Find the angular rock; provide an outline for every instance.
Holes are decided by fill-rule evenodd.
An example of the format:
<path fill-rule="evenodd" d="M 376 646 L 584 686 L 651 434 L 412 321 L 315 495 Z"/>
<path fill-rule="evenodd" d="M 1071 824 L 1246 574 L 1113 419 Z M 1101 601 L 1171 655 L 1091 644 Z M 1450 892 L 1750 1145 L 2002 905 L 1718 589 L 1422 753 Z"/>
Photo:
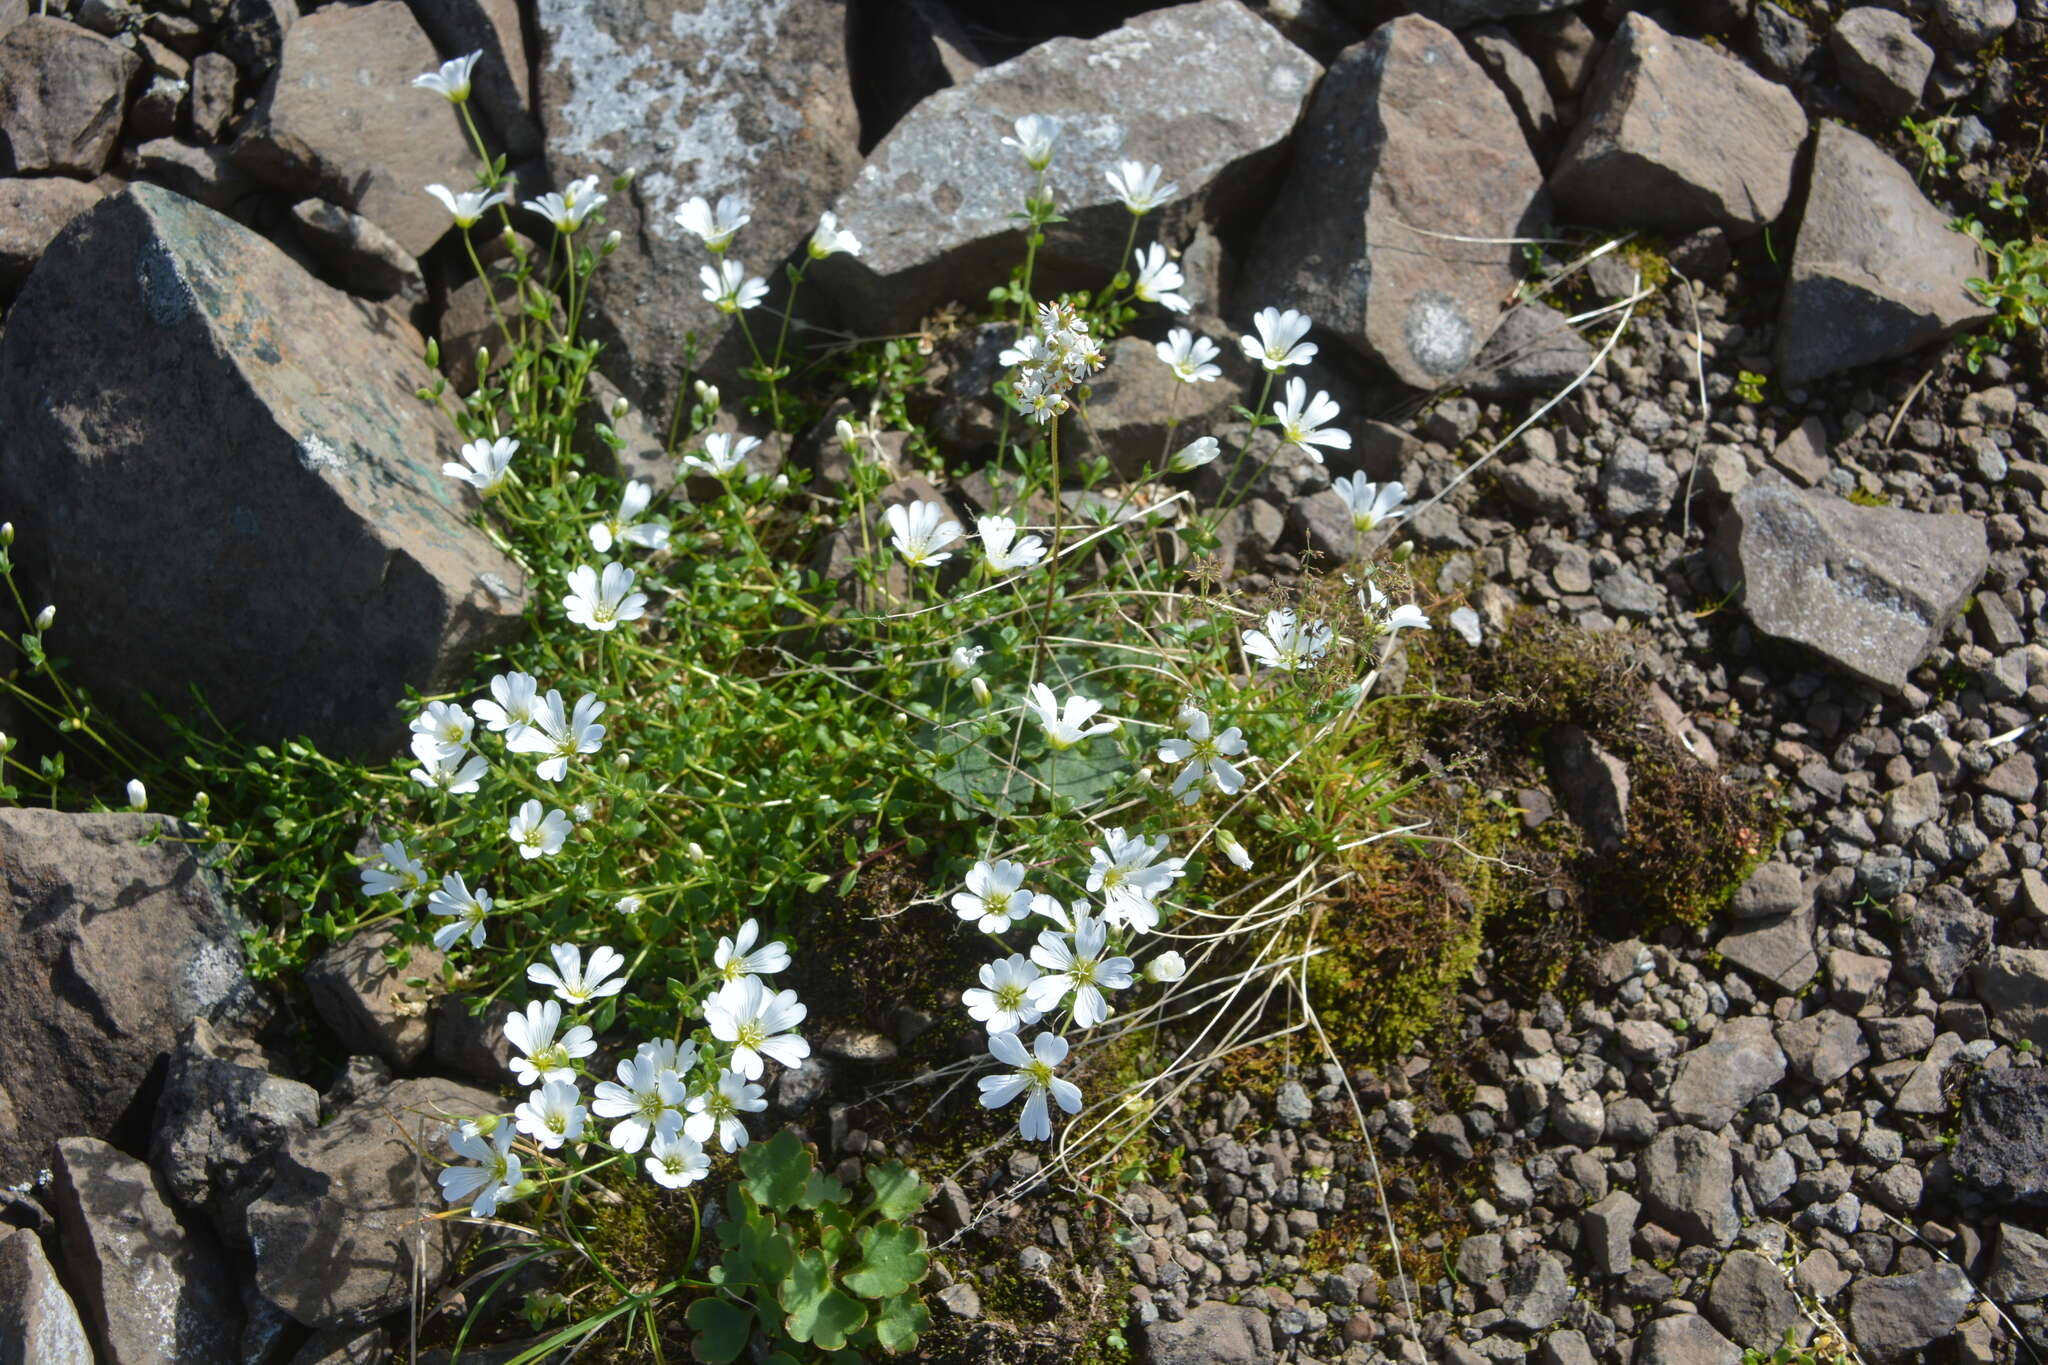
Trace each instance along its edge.
<path fill-rule="evenodd" d="M 1654 1361 L 1661 1365 L 1740 1365 L 1743 1352 L 1724 1337 L 1706 1320 L 1693 1313 L 1679 1313 L 1655 1319 L 1645 1329 L 1635 1343 L 1636 1354 L 1645 1361 Z"/>
<path fill-rule="evenodd" d="M 1769 0 L 1762 0 L 1750 11 L 1752 38 L 1750 49 L 1756 65 L 1774 80 L 1786 83 L 1792 82 L 1811 55 L 1814 45 L 1813 35 L 1803 21 Z"/>
<path fill-rule="evenodd" d="M 1190 1310 L 1180 1322 L 1154 1321 L 1140 1328 L 1143 1357 L 1154 1365 L 1249 1365 L 1274 1358 L 1271 1326 L 1264 1314 L 1250 1308 L 1206 1300 Z"/>
<path fill-rule="evenodd" d="M 0 809 L 0 1017 L 12 1022 L 0 1035 L 0 1182 L 19 1182 L 46 1165 L 48 1144 L 66 1135 L 97 1134 L 134 1142 L 144 1136 L 155 1094 L 152 1076 L 172 1046 L 178 1024 L 195 1016 L 236 1017 L 249 1008 L 253 994 L 242 972 L 241 925 L 187 845 L 168 839 L 144 844 L 144 836 L 177 827 L 163 817 L 137 814 L 70 814 L 38 809 Z"/>
<path fill-rule="evenodd" d="M 1095 39 L 1054 39 L 924 100 L 880 142 L 833 209 L 868 247 L 860 257 L 836 256 L 821 264 L 817 277 L 865 327 L 903 328 L 951 297 L 978 298 L 1023 256 L 1014 214 L 1034 185 L 1034 173 L 1001 141 L 1018 117 L 1033 113 L 1058 119 L 1061 129 L 1047 185 L 1068 222 L 1051 226 L 1037 259 L 1034 285 L 1041 296 L 1061 287 L 1096 287 L 1125 263 L 1117 258 L 1130 216 L 1103 178 L 1122 159 L 1162 164 L 1180 192 L 1145 221 L 1146 235 L 1173 245 L 1189 240 L 1199 223 L 1220 221 L 1270 194 L 1269 176 L 1322 68 L 1233 0 L 1206 0 L 1147 13 Z"/>
<path fill-rule="evenodd" d="M 1717 224 L 1732 233 L 1753 233 L 1776 219 L 1789 199 L 1795 160 L 1807 134 L 1806 117 L 1791 92 L 1701 43 L 1668 34 L 1644 14 L 1628 14 L 1608 44 L 1584 98 L 1583 111 L 1551 176 L 1550 188 L 1564 211 L 1592 221 L 1681 232 Z"/>
<path fill-rule="evenodd" d="M 1645 1150 L 1639 1162 L 1643 1204 L 1658 1223 L 1694 1243 L 1723 1247 L 1731 1245 L 1740 1227 L 1734 1200 L 1734 1164 L 1728 1141 L 1716 1133 L 1682 1125 L 1660 1133 Z"/>
<path fill-rule="evenodd" d="M 2037 1053 L 2048 1048 L 2048 950 L 1997 947 L 1970 971 L 1976 997 L 1990 1013 L 1993 1032 L 2009 1042 L 2029 1041 Z"/>
<path fill-rule="evenodd" d="M 1850 1016 L 1834 1010 L 1823 1010 L 1811 1016 L 1779 1025 L 1777 1039 L 1787 1058 L 1793 1073 L 1812 1085 L 1825 1086 L 1833 1083 L 1868 1058 L 1870 1050 L 1860 1025 Z"/>
<path fill-rule="evenodd" d="M 418 261 L 373 221 L 320 199 L 308 198 L 291 209 L 304 240 L 349 293 L 372 299 L 385 299 L 401 295 L 417 304 L 425 302 L 426 288 Z"/>
<path fill-rule="evenodd" d="M 1552 1326 L 1562 1318 L 1571 1301 L 1572 1289 L 1563 1266 L 1557 1258 L 1542 1252 L 1534 1252 L 1518 1262 L 1509 1276 L 1503 1310 L 1507 1324 L 1524 1332 L 1534 1333 Z"/>
<path fill-rule="evenodd" d="M 1582 1241 L 1596 1268 L 1604 1275 L 1617 1276 L 1626 1274 L 1632 1263 L 1631 1243 L 1641 1206 L 1637 1199 L 1625 1191 L 1616 1190 L 1589 1207 L 1582 1217 Z"/>
<path fill-rule="evenodd" d="M 1944 885 L 1934 887 L 1910 909 L 1903 908 L 1896 924 L 1900 947 L 1894 959 L 1895 975 L 1910 984 L 1927 986 L 1943 998 L 1950 995 L 1963 974 L 1983 958 L 1991 947 L 1994 921 L 1956 888 Z"/>
<path fill-rule="evenodd" d="M 858 123 L 848 76 L 844 9 L 818 0 L 652 0 L 631 5 L 592 5 L 583 0 L 538 0 L 533 11 L 540 45 L 538 97 L 549 173 L 557 186 L 594 174 L 608 194 L 614 177 L 638 169 L 630 193 L 613 194 L 603 213 L 624 240 L 594 279 L 592 324 L 607 346 L 606 371 L 646 410 L 666 415 L 681 375 L 687 335 L 695 332 L 698 369 L 723 384 L 752 361 L 738 327 L 702 298 L 698 270 L 710 257 L 673 218 L 690 197 L 735 194 L 748 202 L 751 220 L 737 237 L 732 256 L 769 280 L 774 293 L 755 317 L 770 317 L 782 294 L 780 263 L 803 243 L 859 166 Z M 855 229 L 872 252 L 876 239 Z"/>
<path fill-rule="evenodd" d="M 468 997 L 446 994 L 433 1002 L 431 1055 L 435 1068 L 488 1083 L 501 1083 L 508 1073 L 513 1051 L 502 1027 L 505 1010 L 492 1008 L 477 1016 L 470 1013 Z"/>
<path fill-rule="evenodd" d="M 542 135 L 533 107 L 532 72 L 517 0 L 407 0 L 415 19 L 444 57 L 452 58 L 477 51 L 484 55 L 473 71 L 471 102 L 486 130 L 495 135 L 496 144 L 516 162 L 542 151 Z"/>
<path fill-rule="evenodd" d="M 403 966 L 393 966 L 388 956 L 398 943 L 394 935 L 380 930 L 356 934 L 324 951 L 305 971 L 305 984 L 320 1015 L 352 1053 L 375 1052 L 400 1070 L 412 1067 L 424 1055 L 431 1041 L 432 1031 L 425 991 L 409 983 L 416 977 L 432 982 L 441 972 L 442 954 L 430 947 L 411 944 Z"/>
<path fill-rule="evenodd" d="M 1799 870 L 1789 862 L 1775 860 L 1761 864 L 1737 890 L 1731 900 L 1729 908 L 1731 915 L 1740 919 L 1752 919 L 1792 913 L 1810 902 L 1812 897 L 1804 888 Z"/>
<path fill-rule="evenodd" d="M 1784 1274 L 1773 1261 L 1753 1251 L 1737 1250 L 1726 1255 L 1702 1304 L 1705 1316 L 1737 1345 L 1768 1354 L 1784 1344 L 1787 1332 L 1792 1330 L 1802 1345 L 1814 1331 Z"/>
<path fill-rule="evenodd" d="M 1935 0 L 1933 7 L 1936 20 L 1951 43 L 1967 52 L 1975 52 L 1991 43 L 2013 26 L 2018 16 L 2018 8 L 2014 0 Z"/>
<path fill-rule="evenodd" d="M 1964 1271 L 1949 1261 L 1937 1261 L 1931 1268 L 1912 1274 L 1858 1279 L 1851 1287 L 1847 1320 L 1851 1338 L 1874 1365 L 1903 1360 L 1952 1332 L 1976 1295 Z"/>
<path fill-rule="evenodd" d="M 1729 961 L 1788 994 L 1801 990 L 1819 971 L 1819 959 L 1814 947 L 1815 909 L 1811 902 L 1794 912 L 1769 919 L 1742 921 L 1740 930 L 1724 935 L 1715 948 Z"/>
<path fill-rule="evenodd" d="M 1559 131 L 1556 109 L 1541 71 L 1504 27 L 1486 24 L 1464 35 L 1465 44 L 1506 97 L 1532 147 L 1549 148 Z"/>
<path fill-rule="evenodd" d="M 1584 831 L 1588 847 L 1598 856 L 1610 856 L 1618 851 L 1628 832 L 1629 775 L 1626 766 L 1578 726 L 1555 726 L 1545 738 L 1545 757 L 1551 783 L 1574 822 Z"/>
<path fill-rule="evenodd" d="M 1888 507 L 1862 507 L 1825 493 L 1759 479 L 1737 494 L 1709 544 L 1709 557 L 1724 591 L 1740 587 L 1748 618 L 1764 634 L 1809 648 L 1844 670 L 1889 692 L 1898 692 L 1982 576 L 1990 560 L 1983 522 L 1969 515 L 1916 513 Z"/>
<path fill-rule="evenodd" d="M 1934 51 L 1914 33 L 1911 21 L 1901 14 L 1873 5 L 1848 10 L 1835 21 L 1828 39 L 1843 83 L 1892 121 L 1902 117 L 1916 108 L 1934 63 Z"/>
<path fill-rule="evenodd" d="M 75 217 L 91 208 L 103 196 L 97 187 L 62 177 L 0 178 L 0 295 L 10 295 L 19 288 L 51 241 Z"/>
<path fill-rule="evenodd" d="M 440 693 L 465 674 L 470 655 L 519 631 L 523 575 L 467 520 L 473 499 L 439 472 L 459 442 L 451 424 L 414 392 L 430 382 L 418 336 L 386 314 L 310 279 L 269 243 L 209 210 L 154 186 L 136 185 L 81 216 L 52 244 L 16 303 L 0 347 L 0 495 L 22 531 L 14 552 L 32 591 L 64 612 L 53 640 L 98 702 L 150 734 L 143 691 L 177 707 L 197 684 L 224 725 L 252 742 L 307 735 L 328 751 L 387 753 L 404 735 L 394 707 L 408 685 Z M 191 630 L 192 620 L 233 622 L 233 630 Z"/>
<path fill-rule="evenodd" d="M 1663 458 L 1638 439 L 1624 436 L 1602 460 L 1599 485 L 1608 519 L 1614 523 L 1660 519 L 1670 508 L 1679 486 L 1678 476 Z"/>
<path fill-rule="evenodd" d="M 1994 1202 L 2023 1202 L 2034 1206 L 2048 1201 L 2048 1068 L 2030 1067 L 1978 1072 L 1965 1087 L 1960 1133 L 1953 1152 L 1953 1169 L 1958 1179 L 1981 1190 Z"/>
<path fill-rule="evenodd" d="M 413 76 L 437 68 L 441 58 L 402 0 L 376 0 L 361 6 L 327 6 L 296 21 L 284 37 L 278 72 L 233 145 L 234 160 L 250 173 L 289 192 L 321 198 L 359 214 L 380 226 L 411 256 L 421 256 L 451 228 L 447 210 L 421 188 L 428 183 L 469 185 L 479 164 L 451 104 L 433 92 L 412 87 Z"/>
<path fill-rule="evenodd" d="M 1471 366 L 1500 320 L 1501 305 L 1517 278 L 1515 248 L 1491 243 L 1528 234 L 1545 211 L 1541 175 L 1505 97 L 1447 30 L 1424 19 L 1404 17 L 1390 21 L 1338 59 L 1320 85 L 1297 141 L 1289 177 L 1267 213 L 1239 286 L 1240 311 L 1268 305 L 1303 310 L 1328 331 L 1417 388 L 1435 388 Z M 1489 239 L 1488 243 L 1444 240 L 1448 236 Z"/>
<path fill-rule="evenodd" d="M 53 1191 L 69 1282 L 76 1288 L 82 1313 L 107 1365 L 180 1365 L 193 1361 L 234 1360 L 242 1314 L 232 1266 L 209 1232 L 176 1217 L 150 1167 L 97 1139 L 66 1138 L 58 1143 Z"/>
<path fill-rule="evenodd" d="M 2011 1223 L 1999 1223 L 1997 1244 L 1984 1283 L 1985 1292 L 2002 1303 L 2032 1303 L 2048 1297 L 2048 1237 Z M 0 1255 L 4 1255 L 4 1244 L 0 1244 Z"/>
<path fill-rule="evenodd" d="M 95 1365 L 90 1342 L 74 1305 L 49 1262 L 35 1231 L 16 1229 L 0 1235 L 0 1361 L 7 1365 Z"/>
<path fill-rule="evenodd" d="M 1887 842 L 1904 843 L 1915 830 L 1941 814 L 1941 794 L 1936 776 L 1931 772 L 1921 772 L 1886 794 L 1880 831 Z"/>
<path fill-rule="evenodd" d="M 204 143 L 218 142 L 234 112 L 238 75 L 233 62 L 218 52 L 204 52 L 195 58 L 192 65 L 189 116 L 193 131 Z"/>
<path fill-rule="evenodd" d="M 459 1224 L 420 1219 L 443 1205 L 433 1179 L 448 1137 L 461 1117 L 499 1112 L 496 1094 L 435 1077 L 400 1081 L 352 1100 L 322 1127 L 294 1136 L 276 1154 L 274 1179 L 247 1212 L 258 1282 L 264 1296 L 309 1328 L 338 1329 L 366 1325 L 404 1306 L 411 1297 L 413 1275 L 420 1274 L 430 1295 L 447 1274 L 467 1233 Z"/>
<path fill-rule="evenodd" d="M 263 1160 L 283 1142 L 319 1123 L 319 1094 L 310 1085 L 270 1074 L 260 1053 L 237 1047 L 198 1017 L 180 1034 L 157 1109 L 150 1141 L 150 1160 L 168 1195 L 181 1207 L 204 1214 L 227 1244 L 246 1247 L 246 1208 L 269 1172 Z"/>
<path fill-rule="evenodd" d="M 1594 351 L 1558 311 L 1539 305 L 1524 304 L 1508 310 L 1467 373 L 1457 382 L 1475 396 L 1486 400 L 1505 400 L 1556 393 L 1579 377 L 1591 363 Z"/>
<path fill-rule="evenodd" d="M 165 187 L 221 213 L 232 213 L 246 197 L 259 190 L 258 183 L 235 163 L 228 148 L 216 146 L 197 146 L 167 137 L 124 148 L 121 159 L 122 171 L 133 179 Z"/>
<path fill-rule="evenodd" d="M 1968 237 L 1950 229 L 1948 216 L 1922 194 L 1908 171 L 1874 143 L 1838 123 L 1823 122 L 1816 141 L 1807 199 L 1780 308 L 1776 352 L 1779 381 L 1795 387 L 1836 371 L 1902 356 L 1989 318 L 1990 311 L 1964 284 L 1984 271 L 1981 253 Z"/>
<path fill-rule="evenodd" d="M 1890 959 L 1836 949 L 1829 952 L 1828 959 L 1831 999 L 1844 1010 L 1851 1013 L 1860 1013 L 1865 1005 L 1874 1002 L 1882 1006 L 1891 968 Z"/>
<path fill-rule="evenodd" d="M 1745 1106 L 1784 1077 L 1787 1058 L 1777 1043 L 1769 1018 L 1749 1016 L 1724 1021 L 1706 1040 L 1679 1057 L 1667 1100 L 1669 1110 L 1680 1122 L 1715 1131 L 1731 1122 Z"/>
<path fill-rule="evenodd" d="M 195 8 L 201 5 L 216 19 L 224 12 L 228 21 L 221 27 L 220 49 L 233 61 L 250 87 L 259 87 L 279 65 L 288 33 L 301 13 L 296 0 L 195 0 Z"/>
<path fill-rule="evenodd" d="M 59 174 L 90 180 L 103 170 L 120 134 L 128 88 L 141 70 L 141 61 L 133 51 L 68 22 L 38 13 L 0 35 L 0 172 L 6 175 Z"/>

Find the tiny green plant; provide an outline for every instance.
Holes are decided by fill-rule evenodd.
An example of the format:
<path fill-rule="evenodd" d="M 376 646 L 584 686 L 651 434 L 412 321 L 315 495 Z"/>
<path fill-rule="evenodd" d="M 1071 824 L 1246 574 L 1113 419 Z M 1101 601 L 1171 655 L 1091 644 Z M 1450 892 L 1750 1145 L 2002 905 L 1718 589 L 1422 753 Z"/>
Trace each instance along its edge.
<path fill-rule="evenodd" d="M 1765 389 L 1768 379 L 1766 375 L 1745 369 L 1739 371 L 1733 390 L 1736 395 L 1742 402 L 1750 404 L 1759 404 L 1765 401 Z"/>
<path fill-rule="evenodd" d="M 1984 329 L 1969 337 L 1964 357 L 1971 372 L 1979 372 L 1986 356 L 2002 351 L 2024 333 L 2037 333 L 2048 310 L 2048 237 L 2038 234 L 2017 236 L 2001 242 L 1975 217 L 1964 217 L 1954 225 L 1971 238 L 1985 254 L 1989 272 L 1966 280 L 1967 286 L 1994 314 Z M 2002 185 L 1996 202 L 2017 214 L 2026 208 L 2024 195 L 2003 193 Z"/>
<path fill-rule="evenodd" d="M 1923 179 L 1930 171 L 1937 176 L 1945 176 L 1960 158 L 1946 146 L 1943 136 L 1960 121 L 1954 116 L 1933 116 L 1923 120 L 1915 120 L 1909 116 L 1901 119 L 1901 126 L 1913 141 L 1921 156 L 1921 164 L 1915 180 Z"/>

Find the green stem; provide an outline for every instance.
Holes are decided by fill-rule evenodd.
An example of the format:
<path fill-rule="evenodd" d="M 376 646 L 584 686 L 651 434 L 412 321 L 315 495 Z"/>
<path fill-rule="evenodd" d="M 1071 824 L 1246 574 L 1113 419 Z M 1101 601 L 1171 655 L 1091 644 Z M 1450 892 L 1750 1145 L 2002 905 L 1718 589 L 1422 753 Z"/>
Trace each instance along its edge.
<path fill-rule="evenodd" d="M 1266 424 L 1265 410 L 1274 380 L 1274 371 L 1265 369 L 1259 398 L 1253 409 L 1246 435 L 1223 486 L 1223 504 L 1214 515 L 1218 523 L 1243 497 L 1247 489 L 1234 487 L 1259 429 Z"/>

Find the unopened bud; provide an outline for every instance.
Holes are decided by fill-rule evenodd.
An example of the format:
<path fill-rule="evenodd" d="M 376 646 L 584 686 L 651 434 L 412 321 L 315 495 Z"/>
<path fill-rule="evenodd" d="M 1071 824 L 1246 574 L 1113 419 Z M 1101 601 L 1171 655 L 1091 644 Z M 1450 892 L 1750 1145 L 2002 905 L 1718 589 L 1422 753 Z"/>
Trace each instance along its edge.
<path fill-rule="evenodd" d="M 35 629 L 39 631 L 48 631 L 54 623 L 56 609 L 53 603 L 44 607 L 34 618 Z"/>
<path fill-rule="evenodd" d="M 4 732 L 0 732 L 0 755 L 4 755 L 12 751 L 16 743 L 15 739 Z"/>
<path fill-rule="evenodd" d="M 991 704 L 991 694 L 990 689 L 985 679 L 978 675 L 970 680 L 969 686 L 972 694 L 979 705 L 985 708 Z"/>
<path fill-rule="evenodd" d="M 1169 469 L 1176 473 L 1185 473 L 1214 462 L 1220 456 L 1220 446 L 1215 437 L 1205 436 L 1192 442 L 1173 455 L 1169 461 Z"/>
<path fill-rule="evenodd" d="M 514 1200 L 530 1198 L 539 1192 L 541 1188 L 538 1182 L 530 1178 L 524 1178 L 514 1187 L 513 1196 Z"/>
<path fill-rule="evenodd" d="M 779 495 L 787 493 L 790 487 L 790 482 L 786 473 L 779 473 L 769 486 L 774 493 Z"/>
<path fill-rule="evenodd" d="M 490 352 L 488 346 L 480 346 L 477 350 L 475 360 L 476 375 L 482 376 L 488 373 L 490 366 Z"/>
<path fill-rule="evenodd" d="M 859 443 L 858 434 L 852 423 L 844 417 L 835 422 L 835 437 L 844 452 L 849 455 L 858 453 Z M 11 524 L 6 533 L 11 537 Z"/>
<path fill-rule="evenodd" d="M 141 812 L 147 810 L 148 803 L 146 787 L 139 779 L 130 779 L 125 786 L 129 807 L 132 811 Z"/>
<path fill-rule="evenodd" d="M 10 522 L 0 523 L 0 547 L 9 547 L 14 543 L 15 535 L 14 523 Z"/>
<path fill-rule="evenodd" d="M 614 229 L 607 234 L 602 246 L 602 254 L 608 255 L 616 251 L 623 242 L 623 234 L 619 229 Z"/>
<path fill-rule="evenodd" d="M 632 759 L 631 751 L 622 750 L 615 754 L 613 761 L 616 769 L 625 770 L 630 766 Z"/>
<path fill-rule="evenodd" d="M 708 861 L 708 856 L 700 844 L 695 841 L 690 841 L 686 846 L 686 854 L 692 862 L 701 864 Z"/>
<path fill-rule="evenodd" d="M 210 794 L 202 790 L 194 797 L 194 805 L 197 810 L 204 812 L 210 809 Z"/>
<path fill-rule="evenodd" d="M 1412 558 L 1415 552 L 1415 546 L 1413 541 L 1404 540 L 1394 547 L 1391 557 L 1395 563 L 1406 563 Z"/>
<path fill-rule="evenodd" d="M 1241 869 L 1250 870 L 1252 863 L 1250 855 L 1241 843 L 1227 830 L 1217 829 L 1216 834 L 1217 843 L 1229 859 Z"/>
<path fill-rule="evenodd" d="M 480 1116 L 466 1122 L 463 1126 L 472 1131 L 475 1135 L 488 1137 L 494 1133 L 500 1124 L 501 1118 L 497 1115 L 492 1114 Z"/>
<path fill-rule="evenodd" d="M 718 408 L 720 401 L 720 392 L 717 386 L 698 379 L 693 385 L 694 390 L 701 404 L 708 408 Z"/>
<path fill-rule="evenodd" d="M 1186 963 L 1178 952 L 1169 950 L 1160 954 L 1147 963 L 1144 972 L 1149 980 L 1160 983 L 1179 981 L 1186 973 Z"/>
<path fill-rule="evenodd" d="M 615 398 L 609 410 L 611 419 L 615 422 L 623 419 L 631 410 L 631 401 L 622 395 Z"/>

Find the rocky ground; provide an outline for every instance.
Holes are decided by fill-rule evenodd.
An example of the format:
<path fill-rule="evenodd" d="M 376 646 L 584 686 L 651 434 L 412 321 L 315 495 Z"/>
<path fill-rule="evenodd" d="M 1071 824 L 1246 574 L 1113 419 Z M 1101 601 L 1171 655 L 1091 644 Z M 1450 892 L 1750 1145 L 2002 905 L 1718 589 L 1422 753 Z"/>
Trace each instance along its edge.
<path fill-rule="evenodd" d="M 611 218 L 624 240 L 598 300 L 610 379 L 644 411 L 666 413 L 685 333 L 728 384 L 740 346 L 689 284 L 697 262 L 666 220 L 690 193 L 745 193 L 759 270 L 833 208 L 871 247 L 820 272 L 812 335 L 916 328 L 950 300 L 978 298 L 1015 256 L 1014 189 L 988 169 L 995 137 L 1026 112 L 1113 131 L 1054 173 L 1066 222 L 1043 255 L 1046 281 L 1092 283 L 1113 268 L 1124 217 L 1100 175 L 1116 154 L 1164 163 L 1184 193 L 1160 214 L 1203 331 L 1224 339 L 1262 305 L 1309 311 L 1356 443 L 1327 467 L 1276 464 L 1230 521 L 1222 558 L 1253 585 L 1355 550 L 1328 479 L 1358 471 L 1411 488 L 1436 669 L 1474 667 L 1536 613 L 1616 641 L 1652 692 L 1639 720 L 1766 811 L 1742 882 L 1704 925 L 1653 924 L 1598 876 L 1659 828 L 1624 734 L 1559 730 L 1506 790 L 1534 848 L 1560 839 L 1586 938 L 1567 971 L 1530 985 L 1507 941 L 1488 944 L 1444 1027 L 1373 1065 L 1228 1068 L 1155 1119 L 1152 1161 L 1118 1190 L 1119 1217 L 1051 1190 L 1011 1199 L 1035 1155 L 971 1155 L 940 1190 L 930 1358 L 1346 1362 L 1502 1359 L 1728 1365 L 1793 1333 L 1823 1360 L 2012 1362 L 2048 1347 L 2048 908 L 2037 718 L 2048 705 L 2048 381 L 2037 336 L 1967 366 L 1952 338 L 1988 316 L 1962 282 L 1985 268 L 1950 216 L 1997 221 L 1994 181 L 2048 204 L 2040 146 L 2048 14 L 2039 0 L 1570 5 L 1549 0 L 1216 0 L 1170 8 L 696 0 L 632 11 L 545 0 L 0 4 L 0 489 L 29 578 L 63 598 L 80 675 L 111 698 L 200 684 L 231 725 L 376 753 L 406 683 L 429 691 L 518 624 L 524 586 L 434 475 L 453 432 L 414 398 L 424 334 L 465 357 L 486 333 L 490 303 L 423 186 L 474 167 L 458 125 L 409 83 L 444 58 L 484 48 L 474 108 L 527 187 L 639 169 Z M 331 951 L 306 978 L 323 1045 L 279 1050 L 294 1023 L 242 974 L 240 915 L 180 844 L 138 842 L 159 817 L 0 810 L 0 1179 L 0 1361 L 380 1361 L 416 1296 L 459 1314 L 457 1232 L 420 1233 L 422 1112 L 493 1109 L 504 1058 L 455 1002 L 423 1002 L 367 935 Z M 776 1096 L 837 1160 L 921 1147 L 901 1108 L 870 1085 L 899 1039 L 853 1034 Z M 1007 330 L 935 326 L 920 407 L 947 458 L 965 468 L 995 434 L 984 395 Z M 1143 342 L 1119 342 L 1090 412 L 1095 441 L 1120 463 L 1158 450 L 1168 398 Z M 1585 263 L 1581 245 L 1503 246 L 1558 223 L 1643 236 Z M 1518 436 L 1521 418 L 1574 380 L 1624 309 L 1630 321 L 1591 380 Z M 1569 306 L 1501 306 L 1530 268 Z M 1937 156 L 1898 131 L 1900 118 L 1936 119 Z M 194 614 L 235 624 L 230 645 L 188 628 Z M 630 468 L 658 440 L 623 426 Z M 1185 429 L 1229 421 L 1223 397 Z"/>

